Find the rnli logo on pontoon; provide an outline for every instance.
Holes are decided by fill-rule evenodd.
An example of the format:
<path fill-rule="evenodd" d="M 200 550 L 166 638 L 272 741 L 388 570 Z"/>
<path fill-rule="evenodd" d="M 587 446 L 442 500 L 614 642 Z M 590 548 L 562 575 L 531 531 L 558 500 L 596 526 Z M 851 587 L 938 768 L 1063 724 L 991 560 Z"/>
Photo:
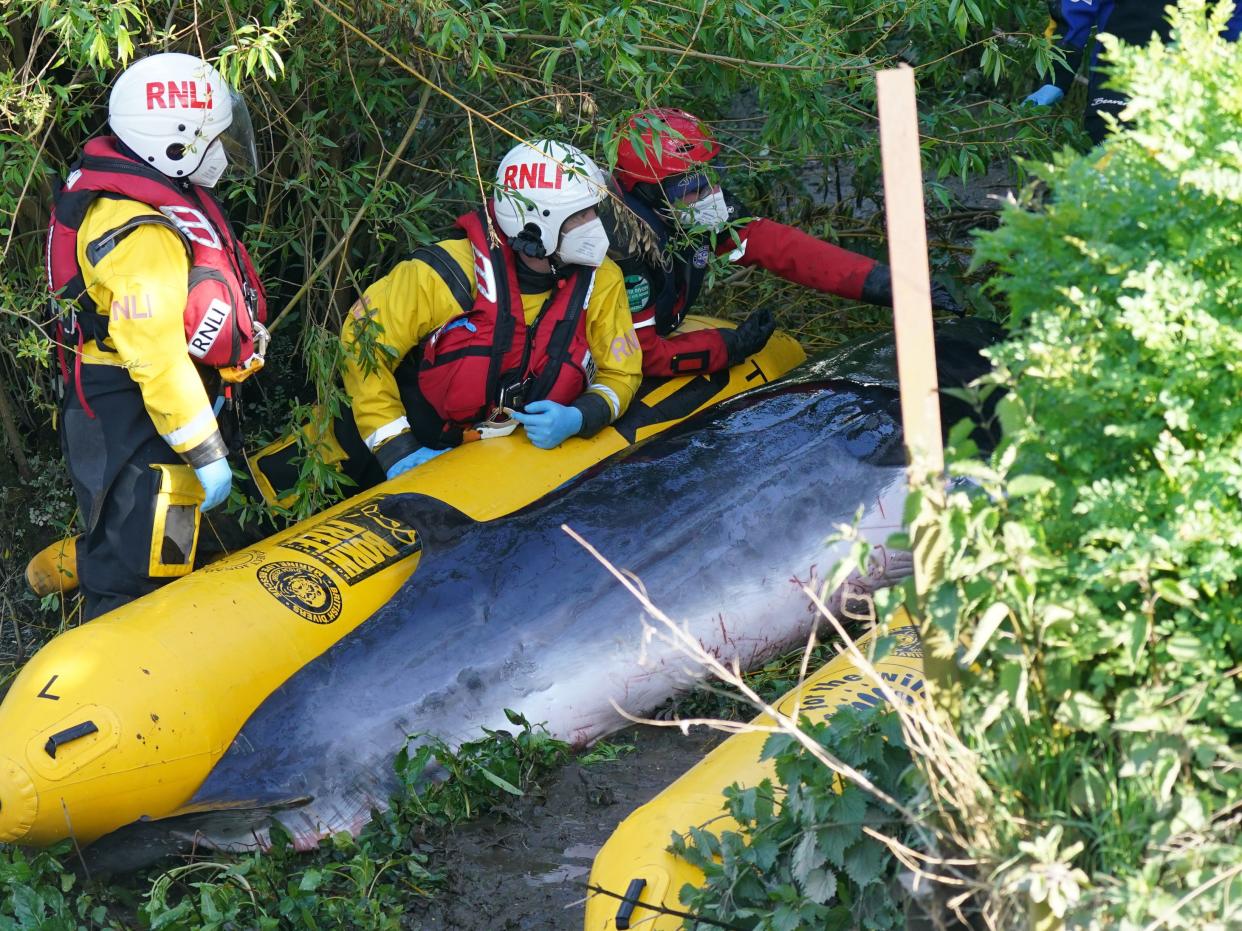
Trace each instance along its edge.
<path fill-rule="evenodd" d="M 908 626 L 892 630 L 890 634 L 895 640 L 895 644 L 892 650 L 892 654 L 899 657 L 923 659 L 924 653 L 920 636 L 916 627 Z"/>
<path fill-rule="evenodd" d="M 257 564 L 263 561 L 267 554 L 261 550 L 252 549 L 238 551 L 225 558 L 220 559 L 204 567 L 202 571 L 208 573 L 215 573 L 246 568 Z"/>
<path fill-rule="evenodd" d="M 281 561 L 263 565 L 257 570 L 259 583 L 284 606 L 307 621 L 318 624 L 332 624 L 339 616 L 342 609 L 342 595 L 336 583 L 323 571 L 305 564 L 291 561 Z"/>
<path fill-rule="evenodd" d="M 380 494 L 372 497 L 362 504 L 316 522 L 280 545 L 305 555 L 339 575 L 347 584 L 352 585 L 413 554 L 420 548 L 415 531 L 400 521 L 383 514 L 380 509 L 381 502 L 391 496 Z"/>

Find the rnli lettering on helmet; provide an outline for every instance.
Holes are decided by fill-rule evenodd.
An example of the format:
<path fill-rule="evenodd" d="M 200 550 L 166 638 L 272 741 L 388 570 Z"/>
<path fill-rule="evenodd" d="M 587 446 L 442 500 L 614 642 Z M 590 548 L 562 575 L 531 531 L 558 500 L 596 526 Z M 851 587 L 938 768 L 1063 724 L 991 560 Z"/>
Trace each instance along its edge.
<path fill-rule="evenodd" d="M 221 249 L 221 241 L 215 228 L 201 212 L 189 206 L 172 205 L 160 207 L 160 211 L 171 220 L 186 237 L 192 241 L 210 248 Z"/>
<path fill-rule="evenodd" d="M 503 181 L 504 186 L 517 190 L 533 188 L 550 189 L 561 189 L 565 172 L 559 164 L 554 166 L 555 170 L 554 178 L 548 179 L 549 167 L 548 162 L 541 162 L 507 166 Z"/>
<path fill-rule="evenodd" d="M 178 108 L 212 110 L 213 104 L 210 85 L 205 83 L 201 85 L 194 81 L 156 81 L 147 83 L 146 88 L 147 110 Z"/>
<path fill-rule="evenodd" d="M 492 302 L 497 301 L 496 281 L 492 261 L 475 246 L 474 251 L 474 265 L 476 281 L 479 294 L 487 301 Z"/>
<path fill-rule="evenodd" d="M 217 297 L 211 301 L 188 342 L 189 352 L 197 358 L 205 358 L 210 351 L 223 329 L 225 323 L 229 318 L 232 309 Z"/>

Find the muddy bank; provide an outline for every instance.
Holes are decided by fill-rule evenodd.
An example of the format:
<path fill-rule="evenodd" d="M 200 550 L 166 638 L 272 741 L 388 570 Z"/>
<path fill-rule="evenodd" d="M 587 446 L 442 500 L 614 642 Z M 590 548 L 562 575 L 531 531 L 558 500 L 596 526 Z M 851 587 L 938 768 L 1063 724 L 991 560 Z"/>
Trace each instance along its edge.
<path fill-rule="evenodd" d="M 635 750 L 614 760 L 589 764 L 570 762 L 545 783 L 543 794 L 517 800 L 505 817 L 480 820 L 463 826 L 443 840 L 433 867 L 445 874 L 444 887 L 434 900 L 408 914 L 407 926 L 425 931 L 461 931 L 484 928 L 499 931 L 582 931 L 584 915 L 585 885 L 594 856 L 620 821 L 692 766 L 724 736 L 701 728 L 684 736 L 675 728 L 635 727 L 611 738 L 609 743 L 634 745 Z"/>

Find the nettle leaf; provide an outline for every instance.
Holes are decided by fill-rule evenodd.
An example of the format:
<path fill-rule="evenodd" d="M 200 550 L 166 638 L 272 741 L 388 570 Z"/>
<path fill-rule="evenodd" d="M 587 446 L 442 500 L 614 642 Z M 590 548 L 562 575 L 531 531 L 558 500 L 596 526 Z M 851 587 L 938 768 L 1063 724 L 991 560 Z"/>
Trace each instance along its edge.
<path fill-rule="evenodd" d="M 1085 692 L 1076 692 L 1057 707 L 1056 719 L 1063 724 L 1074 729 L 1091 733 L 1101 730 L 1109 722 L 1109 714 L 1097 697 Z"/>
<path fill-rule="evenodd" d="M 782 904 L 775 909 L 767 923 L 772 931 L 801 931 L 806 927 L 802 909 L 794 905 Z"/>
<path fill-rule="evenodd" d="M 867 813 L 869 798 L 868 794 L 863 790 L 851 784 L 846 786 L 837 797 L 832 809 L 832 819 L 842 825 L 856 827 L 864 822 Z"/>
<path fill-rule="evenodd" d="M 855 844 L 846 852 L 844 866 L 845 871 L 854 884 L 860 887 L 864 887 L 874 882 L 879 882 L 887 865 L 892 862 L 892 854 L 877 841 L 867 838 Z"/>
<path fill-rule="evenodd" d="M 813 869 L 801 884 L 804 894 L 813 901 L 822 904 L 828 904 L 835 898 L 838 884 L 836 873 L 825 868 Z"/>
<path fill-rule="evenodd" d="M 1055 483 L 1049 479 L 1035 474 L 1023 474 L 1010 479 L 1006 485 L 1006 491 L 1011 498 L 1020 498 L 1048 492 L 1055 488 Z"/>
<path fill-rule="evenodd" d="M 1171 658 L 1181 663 L 1190 663 L 1203 660 L 1209 655 L 1207 645 L 1198 637 L 1191 633 L 1185 632 L 1176 632 L 1165 641 L 1164 646 Z"/>
<path fill-rule="evenodd" d="M 771 870 L 776 863 L 781 851 L 779 840 L 767 835 L 753 838 L 749 848 L 749 854 L 756 867 L 763 872 Z"/>
<path fill-rule="evenodd" d="M 853 826 L 832 825 L 818 830 L 816 836 L 819 848 L 826 859 L 839 868 L 843 868 L 845 864 L 845 851 L 860 835 L 858 829 Z"/>
<path fill-rule="evenodd" d="M 791 863 L 791 872 L 794 880 L 804 886 L 808 877 L 815 869 L 823 865 L 826 861 L 826 856 L 819 846 L 817 836 L 812 832 L 806 832 L 794 847 Z"/>

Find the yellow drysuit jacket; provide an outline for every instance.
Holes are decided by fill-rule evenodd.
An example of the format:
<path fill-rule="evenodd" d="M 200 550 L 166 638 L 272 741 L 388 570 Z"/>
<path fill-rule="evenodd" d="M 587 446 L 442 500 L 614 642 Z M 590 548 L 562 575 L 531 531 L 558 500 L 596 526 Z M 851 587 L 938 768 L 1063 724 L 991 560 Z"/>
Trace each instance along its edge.
<path fill-rule="evenodd" d="M 99 314 L 108 318 L 108 334 L 100 347 L 95 340 L 86 340 L 81 357 L 84 364 L 123 366 L 141 390 L 144 405 L 162 438 L 189 464 L 196 468 L 227 454 L 205 387 L 187 349 L 184 320 L 190 262 L 185 246 L 176 233 L 162 223 L 143 223 L 122 238 L 94 264 L 87 258 L 87 247 L 101 236 L 140 216 L 164 219 L 156 209 L 136 201 L 100 197 L 89 207 L 77 236 L 77 259 L 87 291 Z"/>
<path fill-rule="evenodd" d="M 368 288 L 345 322 L 342 338 L 347 350 L 344 377 L 345 390 L 352 400 L 354 416 L 360 435 L 372 452 L 410 429 L 393 372 L 401 361 L 426 336 L 463 311 L 439 273 L 423 260 L 406 260 Z M 607 259 L 597 272 L 586 310 L 586 338 L 598 370 L 586 394 L 599 398 L 603 403 L 578 405 L 585 415 L 581 435 L 590 436 L 618 418 L 627 409 L 641 381 L 641 353 L 633 328 L 621 270 L 613 261 Z M 391 350 L 372 371 L 364 371 L 355 348 L 362 319 L 369 319 L 379 326 L 378 341 Z M 469 281 L 472 295 L 477 295 L 472 248 L 467 239 L 445 240 L 437 244 L 459 264 Z M 521 295 L 526 322 L 533 322 L 551 292 Z"/>

